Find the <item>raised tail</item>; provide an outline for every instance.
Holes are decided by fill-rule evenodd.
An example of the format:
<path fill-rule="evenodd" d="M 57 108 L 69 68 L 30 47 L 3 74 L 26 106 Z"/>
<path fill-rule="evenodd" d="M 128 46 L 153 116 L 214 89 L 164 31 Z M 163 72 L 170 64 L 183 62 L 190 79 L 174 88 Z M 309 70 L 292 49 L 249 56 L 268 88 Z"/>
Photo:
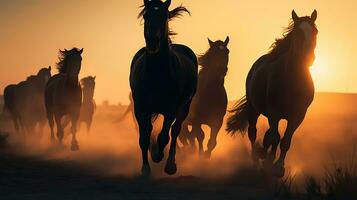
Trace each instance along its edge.
<path fill-rule="evenodd" d="M 249 123 L 249 113 L 251 112 L 251 108 L 245 96 L 242 98 L 241 98 L 233 109 L 228 112 L 233 113 L 228 119 L 227 122 L 227 126 L 226 131 L 231 134 L 233 135 L 237 132 L 245 133 L 247 130 Z"/>

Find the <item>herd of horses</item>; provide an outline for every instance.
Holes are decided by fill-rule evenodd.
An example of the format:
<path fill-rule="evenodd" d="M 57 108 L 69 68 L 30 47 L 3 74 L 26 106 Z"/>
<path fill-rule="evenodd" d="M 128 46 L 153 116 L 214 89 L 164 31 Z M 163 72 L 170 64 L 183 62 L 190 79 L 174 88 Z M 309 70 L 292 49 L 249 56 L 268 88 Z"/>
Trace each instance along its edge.
<path fill-rule="evenodd" d="M 175 18 L 189 12 L 183 5 L 170 10 L 171 0 L 145 0 L 139 15 L 144 21 L 144 34 L 146 46 L 139 50 L 132 59 L 130 73 L 131 103 L 123 116 L 132 111 L 139 133 L 139 143 L 142 154 L 142 176 L 149 176 L 151 172 L 148 156 L 149 148 L 153 162 L 159 162 L 163 160 L 166 146 L 170 143 L 165 170 L 166 174 L 175 174 L 177 170 L 175 158 L 178 138 L 184 146 L 195 149 L 197 140 L 199 153 L 205 157 L 209 158 L 217 144 L 217 135 L 222 126 L 228 103 L 224 82 L 228 70 L 229 54 L 229 36 L 225 40 L 212 41 L 208 38 L 209 48 L 206 53 L 198 57 L 188 46 L 173 43 L 171 36 L 175 34 L 169 27 L 169 22 Z M 299 17 L 293 9 L 291 22 L 281 38 L 275 40 L 268 53 L 260 57 L 253 65 L 246 78 L 246 94 L 230 112 L 227 122 L 226 131 L 232 134 L 247 131 L 251 145 L 251 153 L 254 163 L 258 165 L 263 159 L 263 167 L 277 177 L 283 177 L 285 172 L 284 163 L 294 132 L 301 124 L 314 97 L 314 86 L 309 69 L 315 58 L 314 53 L 318 31 L 315 24 L 317 16 L 316 10 L 309 16 Z M 18 123 L 23 130 L 32 132 L 36 123 L 42 129 L 46 116 L 51 130 L 51 138 L 55 140 L 54 127 L 55 122 L 57 129 L 57 140 L 62 143 L 64 128 L 71 121 L 72 144 L 70 149 L 79 150 L 76 134 L 79 121 L 85 121 L 89 130 L 95 108 L 93 97 L 96 77 L 87 77 L 79 83 L 78 78 L 81 67 L 83 49 L 74 49 L 61 51 L 57 66 L 59 73 L 51 77 L 51 67 L 41 69 L 39 73 L 18 84 L 6 87 L 4 93 L 5 107 L 12 115 L 16 130 L 19 130 Z M 259 115 L 268 117 L 269 128 L 264 137 L 262 147 L 256 141 L 257 130 L 256 125 Z M 162 129 L 156 140 L 151 140 L 152 125 L 158 114 L 163 116 Z M 211 132 L 206 151 L 204 151 L 203 142 L 205 134 L 201 125 L 208 125 Z M 279 122 L 283 118 L 288 122 L 284 136 L 281 138 L 278 130 Z M 280 157 L 276 159 L 277 149 L 280 143 Z"/>

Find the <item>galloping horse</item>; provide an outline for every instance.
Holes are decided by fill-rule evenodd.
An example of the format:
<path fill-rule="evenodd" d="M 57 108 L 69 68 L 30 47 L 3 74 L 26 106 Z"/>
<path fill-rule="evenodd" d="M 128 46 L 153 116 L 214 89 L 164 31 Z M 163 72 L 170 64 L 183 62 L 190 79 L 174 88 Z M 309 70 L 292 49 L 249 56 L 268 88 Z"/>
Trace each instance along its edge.
<path fill-rule="evenodd" d="M 96 104 L 93 98 L 94 96 L 95 85 L 95 81 L 96 77 L 89 76 L 84 78 L 80 80 L 80 82 L 82 86 L 83 94 L 83 99 L 80 113 L 80 117 L 79 121 L 84 123 L 86 124 L 87 132 L 91 131 L 90 130 L 93 119 L 93 116 L 96 109 Z"/>
<path fill-rule="evenodd" d="M 10 114 L 12 118 L 15 128 L 16 132 L 21 132 L 19 131 L 25 132 L 32 133 L 37 124 L 39 131 L 41 134 L 45 119 L 44 98 L 44 93 L 45 87 L 47 82 L 51 76 L 51 67 L 49 66 L 48 68 L 44 68 L 40 69 L 36 75 L 29 76 L 26 80 L 19 83 L 15 85 L 8 85 L 4 90 L 4 110 L 7 110 Z"/>
<path fill-rule="evenodd" d="M 270 52 L 260 58 L 255 62 L 248 75 L 246 82 L 246 97 L 242 98 L 233 111 L 234 113 L 229 119 L 227 123 L 227 131 L 232 132 L 240 131 L 244 133 L 248 127 L 248 133 L 251 144 L 253 161 L 257 163 L 259 158 L 265 159 L 264 166 L 272 170 L 273 174 L 279 177 L 283 177 L 285 172 L 284 163 L 286 155 L 290 147 L 292 138 L 295 131 L 303 121 L 307 111 L 314 98 L 314 84 L 308 67 L 313 64 L 315 57 L 314 53 L 318 31 L 315 24 L 317 16 L 316 9 L 311 16 L 299 17 L 293 9 L 292 14 L 292 22 L 285 33 L 283 38 L 279 39 L 274 43 Z M 258 148 L 256 144 L 256 125 L 259 114 L 265 115 L 268 119 L 270 128 L 265 134 L 262 148 Z M 279 121 L 286 118 L 288 124 L 282 141 L 278 131 Z M 279 143 L 281 151 L 279 159 L 274 164 L 277 147 Z M 271 146 L 270 154 L 266 158 L 266 155 Z"/>
<path fill-rule="evenodd" d="M 148 176 L 151 172 L 148 160 L 148 149 L 150 145 L 150 137 L 152 129 L 152 116 L 156 114 L 162 114 L 164 117 L 163 127 L 157 139 L 158 144 L 156 150 L 152 151 L 152 160 L 159 163 L 164 157 L 164 150 L 170 139 L 169 132 L 171 127 L 171 142 L 168 159 L 165 168 L 165 172 L 169 174 L 175 174 L 177 170 L 175 159 L 177 139 L 181 129 L 181 125 L 187 116 L 192 98 L 196 92 L 198 66 L 197 59 L 193 51 L 184 45 L 172 44 L 169 36 L 173 34 L 169 29 L 168 22 L 184 12 L 189 12 L 187 9 L 181 6 L 169 11 L 171 0 L 164 2 L 160 0 L 144 0 L 144 7 L 139 16 L 144 18 L 144 33 L 146 46 L 137 52 L 131 63 L 130 84 L 134 101 L 135 116 L 139 126 L 140 137 L 139 141 L 142 154 L 142 160 L 143 162 L 141 171 L 143 176 Z"/>
<path fill-rule="evenodd" d="M 225 116 L 227 108 L 227 96 L 224 84 L 225 77 L 228 71 L 229 51 L 227 47 L 229 40 L 228 36 L 225 41 L 218 41 L 214 42 L 208 39 L 210 47 L 206 53 L 198 58 L 199 63 L 202 67 L 198 76 L 198 85 L 197 92 L 193 99 L 189 114 L 183 125 L 183 129 L 179 137 L 181 142 L 186 146 L 190 143 L 193 149 L 195 148 L 195 138 L 197 138 L 199 146 L 199 154 L 203 153 L 203 148 L 204 132 L 200 126 L 204 124 L 208 125 L 211 129 L 211 135 L 208 144 L 208 148 L 204 155 L 209 158 L 217 143 L 217 135 L 222 125 L 224 116 Z M 190 133 L 187 125 L 192 125 L 192 129 Z"/>
<path fill-rule="evenodd" d="M 51 139 L 54 140 L 54 118 L 57 126 L 57 137 L 61 145 L 62 143 L 64 133 L 62 123 L 61 125 L 61 120 L 63 116 L 70 115 L 71 123 L 72 142 L 71 149 L 72 151 L 79 150 L 78 143 L 76 137 L 77 127 L 77 123 L 79 118 L 82 101 L 82 92 L 81 87 L 78 80 L 78 74 L 80 73 L 82 58 L 83 49 L 73 48 L 70 50 L 59 51 L 59 61 L 57 65 L 59 73 L 55 75 L 48 81 L 45 92 L 45 102 L 48 120 L 51 131 Z"/>

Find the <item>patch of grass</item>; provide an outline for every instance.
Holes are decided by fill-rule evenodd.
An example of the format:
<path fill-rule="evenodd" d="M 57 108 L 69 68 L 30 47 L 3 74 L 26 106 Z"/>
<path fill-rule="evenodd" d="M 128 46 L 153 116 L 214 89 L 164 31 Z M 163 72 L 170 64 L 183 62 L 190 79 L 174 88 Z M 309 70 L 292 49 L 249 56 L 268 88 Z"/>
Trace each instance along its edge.
<path fill-rule="evenodd" d="M 357 172 L 356 153 L 356 149 L 355 147 L 350 157 L 349 161 L 344 162 L 340 163 L 335 163 L 334 168 L 330 170 L 326 170 L 325 176 L 323 179 L 325 190 L 327 197 L 335 199 L 357 199 Z"/>
<path fill-rule="evenodd" d="M 289 199 L 293 197 L 296 192 L 293 187 L 293 183 L 295 179 L 295 176 L 291 175 L 291 173 L 288 173 L 286 176 L 280 179 L 276 179 L 274 185 L 273 190 L 274 188 L 274 196 L 277 198 Z"/>

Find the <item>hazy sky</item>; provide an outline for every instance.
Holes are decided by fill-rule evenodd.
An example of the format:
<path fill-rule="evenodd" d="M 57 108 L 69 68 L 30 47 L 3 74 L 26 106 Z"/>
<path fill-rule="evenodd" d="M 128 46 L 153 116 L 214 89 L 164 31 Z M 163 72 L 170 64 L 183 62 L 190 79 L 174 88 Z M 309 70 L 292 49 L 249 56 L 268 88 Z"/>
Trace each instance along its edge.
<path fill-rule="evenodd" d="M 129 90 L 128 75 L 132 57 L 138 49 L 144 45 L 143 34 L 143 27 L 137 17 L 142 0 L 0 0 L 0 91 L 9 83 L 15 83 L 20 81 L 30 74 L 36 73 L 40 67 L 51 65 L 54 67 L 57 61 L 58 49 L 77 47 L 84 47 L 82 70 L 80 76 L 97 75 L 97 84 L 95 98 L 99 101 L 107 99 L 114 103 L 122 102 L 127 104 Z M 310 15 L 313 9 L 317 9 L 318 13 L 317 25 L 319 30 L 318 41 L 316 52 L 317 58 L 313 72 L 316 88 L 321 91 L 357 92 L 357 17 L 357 0 L 274 0 L 270 1 L 256 0 L 174 0 L 171 9 L 182 3 L 192 12 L 192 16 L 187 15 L 171 23 L 171 28 L 178 33 L 174 41 L 188 45 L 198 54 L 205 52 L 208 47 L 207 36 L 213 40 L 222 39 L 229 35 L 231 39 L 229 47 L 231 51 L 229 67 L 229 73 L 226 79 L 226 87 L 230 99 L 236 99 L 244 94 L 244 84 L 246 75 L 252 64 L 259 56 L 267 52 L 269 47 L 276 37 L 280 37 L 283 29 L 287 25 L 291 15 L 291 10 L 295 9 L 299 15 Z"/>

